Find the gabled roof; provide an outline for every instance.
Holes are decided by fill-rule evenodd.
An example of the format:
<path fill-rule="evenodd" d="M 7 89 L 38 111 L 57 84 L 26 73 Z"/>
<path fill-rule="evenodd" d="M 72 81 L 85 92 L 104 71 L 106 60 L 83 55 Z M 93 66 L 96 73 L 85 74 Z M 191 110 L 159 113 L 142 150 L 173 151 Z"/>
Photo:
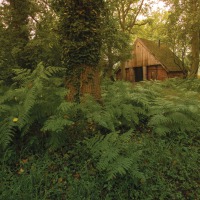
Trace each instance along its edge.
<path fill-rule="evenodd" d="M 167 71 L 184 71 L 183 63 L 181 61 L 168 47 L 162 44 L 159 47 L 158 43 L 156 43 L 152 41 L 146 39 L 138 38 L 138 39 L 147 49 L 162 65 Z"/>

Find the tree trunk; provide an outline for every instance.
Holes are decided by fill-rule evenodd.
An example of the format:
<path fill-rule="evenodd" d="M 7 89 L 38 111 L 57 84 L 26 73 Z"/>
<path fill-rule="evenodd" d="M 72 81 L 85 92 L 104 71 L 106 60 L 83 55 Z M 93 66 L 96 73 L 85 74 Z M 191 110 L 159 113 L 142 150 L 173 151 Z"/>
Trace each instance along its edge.
<path fill-rule="evenodd" d="M 82 98 L 83 96 L 88 94 L 93 96 L 96 100 L 100 100 L 101 98 L 100 80 L 100 77 L 99 70 L 96 68 L 88 66 L 85 66 L 83 72 L 81 73 L 80 80 L 80 93 Z"/>
<path fill-rule="evenodd" d="M 190 77 L 192 78 L 196 78 L 198 73 L 199 65 L 199 50 L 200 48 L 199 41 L 200 43 L 199 38 L 199 31 L 194 31 L 196 32 L 192 33 L 192 42 L 191 40 L 192 44 L 192 60 L 190 73 Z"/>
<path fill-rule="evenodd" d="M 61 1 L 57 1 L 57 7 L 62 7 L 60 14 L 60 24 L 59 29 L 61 37 L 61 44 L 63 49 L 62 56 L 62 60 L 63 64 L 66 68 L 66 87 L 70 90 L 66 97 L 68 101 L 72 101 L 79 102 L 83 100 L 86 95 L 91 95 L 97 100 L 101 99 L 100 91 L 100 80 L 98 66 L 97 68 L 100 58 L 100 51 L 102 43 L 101 30 L 101 13 L 104 7 L 104 3 L 103 0 L 92 0 L 88 1 L 82 0 L 65 0 Z"/>
<path fill-rule="evenodd" d="M 121 61 L 121 76 L 122 80 L 126 80 L 126 71 L 125 67 L 126 63 L 125 61 Z"/>
<path fill-rule="evenodd" d="M 108 45 L 108 63 L 106 71 L 106 76 L 112 80 L 114 79 L 113 76 L 112 71 L 113 73 L 113 66 L 114 64 L 113 59 L 113 55 L 112 50 L 110 45 Z"/>
<path fill-rule="evenodd" d="M 12 55 L 16 64 L 20 67 L 25 68 L 30 68 L 32 67 L 32 63 L 30 63 L 29 57 L 26 52 L 25 48 L 29 41 L 30 32 L 29 23 L 29 16 L 30 8 L 31 4 L 29 0 L 22 0 L 24 1 L 18 0 L 9 0 L 10 6 L 9 4 L 10 10 L 10 19 L 8 27 L 12 48 L 13 55 Z M 17 49 L 17 52 L 13 50 L 14 50 Z"/>
<path fill-rule="evenodd" d="M 200 37 L 199 33 L 200 31 L 198 22 L 192 25 L 191 34 L 191 49 L 192 53 L 191 60 L 192 58 L 191 62 L 190 77 L 192 78 L 196 78 L 198 73 L 199 63 L 199 57 L 200 45 L 200 41 L 199 37 Z M 191 3 L 191 7 L 193 12 L 196 13 L 198 12 L 197 0 L 192 0 Z"/>
<path fill-rule="evenodd" d="M 69 92 L 67 95 L 67 100 L 72 102 L 74 101 L 78 102 L 83 101 L 86 96 L 89 95 L 93 96 L 96 99 L 94 100 L 100 101 L 101 97 L 100 80 L 100 76 L 98 68 L 96 68 L 89 66 L 82 66 L 81 68 L 77 68 L 74 70 L 73 77 L 72 75 L 70 79 L 69 75 L 67 80 L 66 78 L 66 86 L 69 90 Z"/>

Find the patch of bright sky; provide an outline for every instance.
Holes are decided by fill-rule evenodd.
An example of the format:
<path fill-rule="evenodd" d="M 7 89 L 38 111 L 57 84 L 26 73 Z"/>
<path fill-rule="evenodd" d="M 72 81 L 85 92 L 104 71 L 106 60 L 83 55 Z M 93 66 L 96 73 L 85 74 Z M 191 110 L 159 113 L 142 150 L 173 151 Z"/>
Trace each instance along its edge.
<path fill-rule="evenodd" d="M 145 0 L 144 3 L 145 4 L 147 4 L 151 6 L 151 9 L 148 9 L 147 13 L 144 15 L 142 14 L 138 16 L 138 20 L 143 20 L 149 17 L 150 15 L 151 17 L 151 13 L 153 13 L 157 12 L 162 13 L 166 11 L 169 11 L 169 6 L 168 6 L 161 0 Z"/>
<path fill-rule="evenodd" d="M 164 11 L 169 9 L 169 8 L 163 1 L 155 0 L 154 0 L 152 6 L 152 11 L 159 11 L 157 10 Z"/>

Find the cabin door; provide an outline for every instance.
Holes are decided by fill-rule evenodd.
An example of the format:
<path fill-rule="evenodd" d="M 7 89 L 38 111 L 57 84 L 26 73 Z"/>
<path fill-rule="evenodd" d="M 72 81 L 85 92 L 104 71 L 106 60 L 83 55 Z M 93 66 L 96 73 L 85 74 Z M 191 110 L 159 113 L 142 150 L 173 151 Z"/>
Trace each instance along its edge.
<path fill-rule="evenodd" d="M 135 76 L 135 82 L 143 81 L 143 68 L 141 67 L 136 67 L 134 68 Z"/>

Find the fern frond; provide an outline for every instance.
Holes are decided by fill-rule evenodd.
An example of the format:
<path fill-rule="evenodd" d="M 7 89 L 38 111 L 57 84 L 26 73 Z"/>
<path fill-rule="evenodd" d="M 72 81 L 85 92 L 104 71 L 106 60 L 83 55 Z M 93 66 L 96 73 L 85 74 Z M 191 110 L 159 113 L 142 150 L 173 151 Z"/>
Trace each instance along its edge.
<path fill-rule="evenodd" d="M 2 146 L 4 150 L 7 147 L 12 140 L 13 137 L 15 133 L 13 126 L 14 124 L 11 122 L 5 122 L 5 120 L 1 122 L 0 125 L 0 146 Z"/>
<path fill-rule="evenodd" d="M 74 122 L 70 120 L 64 118 L 64 117 L 53 116 L 48 120 L 46 121 L 42 129 L 42 131 L 50 131 L 54 133 L 62 132 L 66 126 L 71 126 Z"/>
<path fill-rule="evenodd" d="M 2 113 L 6 113 L 10 111 L 11 109 L 11 107 L 5 104 L 1 104 L 0 107 L 0 112 Z"/>
<path fill-rule="evenodd" d="M 57 110 L 62 112 L 64 115 L 64 113 L 68 113 L 69 112 L 69 108 L 70 110 L 74 105 L 74 104 L 70 102 L 65 101 L 63 102 L 58 106 Z"/>
<path fill-rule="evenodd" d="M 18 81 L 19 83 L 23 84 L 29 80 L 31 74 L 31 70 L 29 69 L 13 69 L 13 72 L 17 75 L 14 77 L 13 78 L 14 81 Z"/>
<path fill-rule="evenodd" d="M 132 130 L 129 131 L 121 135 L 120 136 L 118 132 L 114 132 L 109 134 L 105 136 L 96 136 L 93 138 L 89 139 L 85 141 L 86 146 L 89 148 L 93 158 L 96 162 L 96 168 L 101 172 L 106 172 L 107 176 L 107 180 L 113 179 L 119 176 L 125 175 L 129 173 L 129 171 L 131 171 L 133 166 L 138 166 L 138 162 L 140 158 L 141 152 L 141 151 L 136 148 L 133 144 L 131 140 Z"/>
<path fill-rule="evenodd" d="M 46 68 L 45 73 L 45 74 L 49 76 L 49 77 L 56 74 L 56 73 L 65 72 L 66 70 L 66 68 L 58 67 L 54 67 L 50 66 Z"/>

